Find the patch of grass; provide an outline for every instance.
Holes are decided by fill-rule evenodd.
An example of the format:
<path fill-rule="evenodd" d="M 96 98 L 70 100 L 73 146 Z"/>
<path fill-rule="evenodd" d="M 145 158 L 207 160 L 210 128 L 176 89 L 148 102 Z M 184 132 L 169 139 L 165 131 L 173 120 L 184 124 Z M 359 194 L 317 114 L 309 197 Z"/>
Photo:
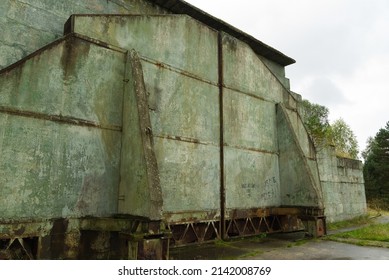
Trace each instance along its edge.
<path fill-rule="evenodd" d="M 389 248 L 389 242 L 376 241 L 368 240 L 363 240 L 348 238 L 342 238 L 334 236 L 328 236 L 324 239 L 329 240 L 339 242 L 356 245 L 361 246 L 381 247 L 385 248 Z"/>
<path fill-rule="evenodd" d="M 350 220 L 342 221 L 338 222 L 330 223 L 327 224 L 327 229 L 330 230 L 336 230 L 338 229 L 350 227 L 363 225 L 367 225 L 371 223 L 372 223 L 371 218 L 372 217 L 369 213 L 368 215 L 363 215 Z"/>
<path fill-rule="evenodd" d="M 292 242 L 287 245 L 287 248 L 295 247 L 296 246 L 300 246 L 306 244 L 308 242 L 312 242 L 312 239 L 303 239 L 299 240 Z"/>
<path fill-rule="evenodd" d="M 346 243 L 353 244 L 361 246 L 371 246 L 389 248 L 389 224 L 374 224 L 374 220 L 370 219 L 370 222 L 366 226 L 353 230 L 339 233 L 331 235 L 325 237 L 326 240 L 329 240 Z M 379 213 L 382 214 L 382 212 Z M 384 213 L 386 215 L 388 214 Z"/>
<path fill-rule="evenodd" d="M 253 257 L 263 253 L 263 251 L 259 250 L 255 250 L 251 251 L 245 254 L 241 255 L 240 256 L 235 258 L 236 259 L 243 259 Z"/>
<path fill-rule="evenodd" d="M 389 242 L 389 224 L 375 224 L 377 225 L 372 225 L 351 231 L 342 233 L 339 233 L 334 235 L 335 237 L 344 238 L 349 238 L 354 239 L 365 240 L 374 241 Z"/>
<path fill-rule="evenodd" d="M 217 247 L 234 247 L 232 243 L 231 245 L 231 241 L 226 241 L 221 239 L 217 239 L 214 241 L 214 245 Z"/>
<path fill-rule="evenodd" d="M 246 238 L 244 239 L 254 242 L 263 242 L 266 237 L 267 239 L 267 234 L 265 233 L 261 233 L 258 235 Z"/>

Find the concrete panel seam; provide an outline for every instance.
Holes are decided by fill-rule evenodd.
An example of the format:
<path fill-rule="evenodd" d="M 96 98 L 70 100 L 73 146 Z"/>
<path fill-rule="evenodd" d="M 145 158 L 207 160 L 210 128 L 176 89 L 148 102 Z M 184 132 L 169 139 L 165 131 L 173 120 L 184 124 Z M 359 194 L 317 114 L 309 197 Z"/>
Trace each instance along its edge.
<path fill-rule="evenodd" d="M 219 147 L 219 145 L 218 143 L 202 141 L 198 139 L 183 136 L 169 135 L 161 135 L 163 134 L 155 135 L 156 134 L 152 135 L 157 138 L 166 139 L 171 140 L 184 142 L 197 144 L 204 145 L 209 145 L 217 147 Z"/>
<path fill-rule="evenodd" d="M 219 30 L 217 40 L 218 47 L 217 52 L 218 58 L 218 76 L 219 98 L 219 107 L 220 129 L 220 190 L 220 226 L 221 238 L 225 239 L 227 234 L 226 229 L 226 189 L 225 174 L 224 135 L 224 74 L 223 69 L 224 65 L 223 60 L 223 33 Z"/>
<path fill-rule="evenodd" d="M 218 86 L 218 84 L 207 79 L 205 79 L 189 72 L 179 68 L 173 66 L 166 63 L 149 58 L 145 56 L 140 56 L 140 59 L 143 61 L 168 70 L 185 76 L 211 85 L 216 86 Z"/>
<path fill-rule="evenodd" d="M 0 70 L 0 75 L 1 75 L 10 71 L 20 65 L 24 63 L 28 60 L 42 53 L 47 50 L 51 49 L 65 41 L 72 38 L 77 38 L 84 41 L 115 51 L 125 54 L 128 51 L 126 50 L 118 47 L 112 46 L 108 44 L 101 41 L 95 40 L 85 36 L 75 33 L 69 33 L 58 39 L 50 43 L 30 54 L 26 56 L 20 60 Z"/>
<path fill-rule="evenodd" d="M 224 142 L 224 147 L 228 147 L 237 149 L 241 150 L 245 150 L 255 152 L 266 154 L 280 155 L 278 151 L 272 151 L 260 149 L 252 148 L 243 146 L 233 145 L 229 145 L 225 143 Z"/>
<path fill-rule="evenodd" d="M 128 50 L 109 44 L 103 41 L 92 38 L 89 37 L 81 34 L 75 33 L 70 33 L 67 35 L 71 35 L 82 40 L 86 41 L 91 43 L 102 47 L 107 49 L 119 52 L 124 54 L 128 52 Z"/>
<path fill-rule="evenodd" d="M 332 181 L 324 180 L 320 180 L 321 182 L 326 183 L 334 183 L 339 184 L 337 183 L 344 184 L 360 185 L 364 185 L 364 183 L 362 182 L 358 182 L 342 181 Z"/>
<path fill-rule="evenodd" d="M 273 100 L 267 99 L 259 96 L 253 93 L 246 92 L 239 89 L 228 86 L 223 85 L 224 88 L 235 92 L 241 94 L 243 94 L 256 99 L 266 102 L 270 103 L 277 104 L 277 102 Z"/>
<path fill-rule="evenodd" d="M 79 126 L 83 126 L 92 127 L 100 129 L 116 131 L 121 131 L 123 127 L 119 126 L 109 125 L 104 125 L 94 122 L 82 119 L 71 117 L 59 115 L 52 115 L 41 113 L 23 110 L 8 107 L 4 106 L 0 106 L 0 113 L 17 116 L 24 117 L 32 118 L 60 123 Z"/>

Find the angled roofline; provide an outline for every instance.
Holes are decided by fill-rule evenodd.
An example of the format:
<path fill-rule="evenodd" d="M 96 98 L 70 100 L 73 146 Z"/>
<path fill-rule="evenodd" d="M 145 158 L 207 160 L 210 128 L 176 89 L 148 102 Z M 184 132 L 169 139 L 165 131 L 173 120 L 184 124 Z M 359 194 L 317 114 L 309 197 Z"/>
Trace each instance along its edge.
<path fill-rule="evenodd" d="M 186 2 L 182 0 L 146 0 L 161 7 L 175 14 L 186 14 L 218 31 L 222 31 L 248 44 L 257 54 L 262 56 L 283 66 L 286 66 L 295 63 L 296 61 L 277 50 L 246 33 L 225 22 Z"/>

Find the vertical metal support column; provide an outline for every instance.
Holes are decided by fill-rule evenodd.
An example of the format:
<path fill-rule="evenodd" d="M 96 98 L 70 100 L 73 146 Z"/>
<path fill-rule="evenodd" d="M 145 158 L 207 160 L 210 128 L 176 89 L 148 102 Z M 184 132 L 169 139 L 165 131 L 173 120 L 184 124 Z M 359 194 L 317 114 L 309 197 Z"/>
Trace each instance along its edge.
<path fill-rule="evenodd" d="M 220 220 L 221 218 L 220 224 L 220 228 L 221 238 L 224 239 L 226 238 L 226 229 L 225 208 L 225 199 L 226 201 L 225 192 L 224 165 L 224 119 L 223 112 L 224 108 L 223 95 L 224 77 L 223 68 L 223 52 L 222 33 L 220 30 L 218 33 L 218 75 L 219 97 L 220 133 Z"/>

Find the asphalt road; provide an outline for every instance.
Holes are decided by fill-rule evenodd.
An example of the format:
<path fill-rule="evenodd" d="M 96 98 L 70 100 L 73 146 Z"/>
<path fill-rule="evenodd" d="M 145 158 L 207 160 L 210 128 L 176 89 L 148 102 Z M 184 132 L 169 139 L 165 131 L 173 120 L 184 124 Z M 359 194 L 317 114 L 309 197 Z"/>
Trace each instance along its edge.
<path fill-rule="evenodd" d="M 385 248 L 370 247 L 360 246 L 324 240 L 317 241 L 310 241 L 302 245 L 283 248 L 278 248 L 269 250 L 257 255 L 241 258 L 244 259 L 278 260 L 389 260 L 389 249 Z"/>

